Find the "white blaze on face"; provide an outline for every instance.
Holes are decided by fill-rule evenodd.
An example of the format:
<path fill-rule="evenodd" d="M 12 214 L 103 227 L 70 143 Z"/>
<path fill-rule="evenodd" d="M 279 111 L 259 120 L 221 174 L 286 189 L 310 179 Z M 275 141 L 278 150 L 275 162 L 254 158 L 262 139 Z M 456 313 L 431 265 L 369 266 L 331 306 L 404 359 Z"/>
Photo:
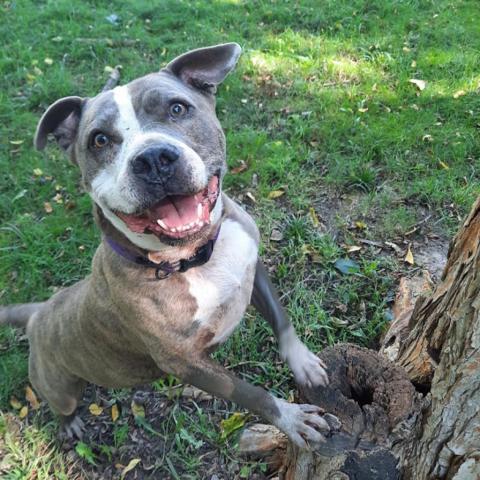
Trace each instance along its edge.
<path fill-rule="evenodd" d="M 92 182 L 91 187 L 91 194 L 93 198 L 102 208 L 106 207 L 110 209 L 120 210 L 126 213 L 132 213 L 136 210 L 138 203 L 138 199 L 134 191 L 129 184 L 128 173 L 128 158 L 127 156 L 130 146 L 134 140 L 142 135 L 142 130 L 135 113 L 129 92 L 127 86 L 121 86 L 113 89 L 113 97 L 118 110 L 118 114 L 115 124 L 115 129 L 119 132 L 122 137 L 122 144 L 121 149 L 115 161 L 108 165 L 99 172 Z"/>
<path fill-rule="evenodd" d="M 120 151 L 114 161 L 103 168 L 92 181 L 90 194 L 95 202 L 101 207 L 106 217 L 114 226 L 125 234 L 132 242 L 141 247 L 150 250 L 160 250 L 166 246 L 151 234 L 137 234 L 129 230 L 123 221 L 116 216 L 113 211 L 120 211 L 128 214 L 137 212 L 140 204 L 141 192 L 138 182 L 133 181 L 130 164 L 133 160 L 147 145 L 166 144 L 176 146 L 181 153 L 181 159 L 191 171 L 190 175 L 199 191 L 206 187 L 208 181 L 208 177 L 205 165 L 201 158 L 194 150 L 177 139 L 167 134 L 152 130 L 145 132 L 142 128 L 135 112 L 127 85 L 113 88 L 113 97 L 118 109 L 118 114 L 115 124 L 115 130 L 119 132 L 122 138 L 122 143 Z M 212 221 L 218 218 L 218 209 L 214 209 Z"/>

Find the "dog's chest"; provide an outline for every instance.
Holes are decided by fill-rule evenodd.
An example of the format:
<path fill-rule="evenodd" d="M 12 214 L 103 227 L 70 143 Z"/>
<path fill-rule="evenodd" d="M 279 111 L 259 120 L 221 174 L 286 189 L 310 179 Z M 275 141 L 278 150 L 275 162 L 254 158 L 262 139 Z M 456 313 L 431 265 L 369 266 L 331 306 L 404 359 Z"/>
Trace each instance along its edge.
<path fill-rule="evenodd" d="M 192 339 L 199 348 L 207 348 L 225 341 L 240 321 L 250 300 L 255 272 L 258 248 L 256 242 L 243 228 L 241 224 L 228 218 L 222 224 L 220 234 L 215 246 L 214 252 L 209 262 L 201 267 L 186 272 L 186 276 L 189 286 L 189 292 L 196 301 L 197 307 L 192 323 Z"/>

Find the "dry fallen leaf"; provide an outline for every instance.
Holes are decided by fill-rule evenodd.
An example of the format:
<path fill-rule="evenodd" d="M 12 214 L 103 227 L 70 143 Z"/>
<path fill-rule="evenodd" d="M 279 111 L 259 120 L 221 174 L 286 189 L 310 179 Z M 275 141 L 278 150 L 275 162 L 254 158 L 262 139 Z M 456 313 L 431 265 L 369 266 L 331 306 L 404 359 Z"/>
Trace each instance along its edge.
<path fill-rule="evenodd" d="M 145 410 L 143 406 L 138 404 L 134 401 L 132 401 L 131 404 L 131 408 L 132 412 L 135 417 L 140 417 L 144 418 L 145 416 Z"/>
<path fill-rule="evenodd" d="M 95 416 L 99 416 L 103 411 L 103 408 L 97 404 L 95 403 L 93 403 L 89 405 L 89 410 L 91 414 Z"/>
<path fill-rule="evenodd" d="M 311 219 L 314 226 L 314 227 L 318 227 L 320 224 L 320 222 L 314 208 L 310 206 L 309 210 L 309 214 Z"/>
<path fill-rule="evenodd" d="M 59 204 L 63 204 L 63 198 L 61 194 L 59 193 L 57 193 L 53 198 L 54 201 Z"/>
<path fill-rule="evenodd" d="M 363 107 L 365 108 L 360 108 L 359 107 L 358 112 L 363 113 L 367 112 L 368 111 L 368 107 Z"/>
<path fill-rule="evenodd" d="M 408 248 L 407 253 L 404 260 L 407 263 L 411 265 L 414 265 L 414 258 L 409 244 Z"/>
<path fill-rule="evenodd" d="M 40 404 L 35 394 L 31 388 L 31 387 L 27 385 L 25 391 L 25 397 L 28 402 L 33 410 L 37 410 L 40 406 Z"/>
<path fill-rule="evenodd" d="M 442 168 L 446 170 L 449 170 L 450 168 L 447 163 L 446 163 L 441 160 L 439 160 L 439 163 Z"/>
<path fill-rule="evenodd" d="M 113 404 L 111 408 L 111 417 L 113 422 L 114 422 L 118 419 L 119 415 L 119 410 L 117 404 Z"/>
<path fill-rule="evenodd" d="M 237 174 L 247 170 L 248 166 L 246 162 L 242 160 L 241 159 L 240 165 L 231 169 L 230 172 L 232 174 Z"/>
<path fill-rule="evenodd" d="M 252 193 L 250 192 L 246 192 L 245 196 L 254 203 L 256 203 L 256 199 Z"/>
<path fill-rule="evenodd" d="M 270 199 L 275 199 L 281 197 L 286 192 L 283 190 L 276 190 L 269 192 L 268 197 Z"/>
<path fill-rule="evenodd" d="M 271 233 L 270 238 L 273 241 L 280 241 L 283 239 L 283 235 L 282 232 L 277 229 L 273 229 Z"/>
<path fill-rule="evenodd" d="M 426 87 L 426 83 L 424 80 L 416 79 L 410 79 L 409 82 L 413 84 L 421 91 L 423 91 Z"/>
<path fill-rule="evenodd" d="M 40 176 L 44 173 L 43 172 L 40 168 L 35 168 L 33 171 L 34 175 L 36 176 Z"/>
<path fill-rule="evenodd" d="M 141 460 L 140 458 L 135 458 L 131 460 L 130 461 L 126 467 L 123 470 L 121 474 L 121 478 L 122 480 L 124 479 L 126 474 L 135 468 L 136 466 Z"/>
<path fill-rule="evenodd" d="M 19 410 L 22 408 L 22 404 L 16 397 L 12 396 L 10 399 L 10 404 L 14 409 Z"/>
<path fill-rule="evenodd" d="M 396 253 L 400 254 L 402 253 L 402 249 L 396 244 L 393 242 L 385 241 L 385 244 L 393 249 Z"/>
<path fill-rule="evenodd" d="M 432 142 L 433 140 L 433 139 L 432 135 L 428 134 L 427 134 L 423 136 L 422 139 L 424 141 Z"/>
<path fill-rule="evenodd" d="M 360 246 L 353 245 L 348 247 L 347 248 L 347 252 L 350 253 L 357 252 L 361 250 L 363 248 Z"/>
<path fill-rule="evenodd" d="M 48 57 L 44 59 L 44 63 L 47 65 L 52 65 L 53 63 L 53 59 L 52 59 Z"/>
<path fill-rule="evenodd" d="M 52 213 L 53 211 L 53 209 L 50 203 L 49 202 L 45 202 L 44 205 L 44 209 L 46 213 Z"/>
<path fill-rule="evenodd" d="M 458 91 L 453 94 L 453 98 L 456 99 L 457 99 L 462 96 L 466 95 L 466 92 L 464 90 L 460 90 Z"/>
<path fill-rule="evenodd" d="M 24 140 L 12 140 L 11 139 L 10 144 L 15 145 L 20 145 L 24 143 Z"/>
<path fill-rule="evenodd" d="M 28 415 L 28 408 L 29 407 L 25 406 L 21 408 L 19 412 L 19 418 L 23 419 L 24 418 Z"/>
<path fill-rule="evenodd" d="M 367 226 L 365 222 L 361 221 L 356 221 L 355 224 L 356 228 L 360 230 L 363 230 L 367 228 Z"/>

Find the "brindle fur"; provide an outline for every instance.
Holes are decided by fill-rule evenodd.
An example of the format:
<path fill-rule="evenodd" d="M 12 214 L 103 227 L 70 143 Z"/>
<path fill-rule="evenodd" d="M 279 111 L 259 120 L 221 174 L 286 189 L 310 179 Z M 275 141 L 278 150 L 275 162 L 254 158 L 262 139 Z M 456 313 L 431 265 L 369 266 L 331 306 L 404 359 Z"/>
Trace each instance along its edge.
<path fill-rule="evenodd" d="M 215 114 L 214 90 L 236 63 L 240 50 L 235 43 L 190 52 L 174 60 L 162 71 L 133 81 L 125 87 L 101 93 L 92 99 L 69 97 L 55 103 L 42 118 L 37 131 L 36 146 L 43 149 L 48 133 L 53 133 L 60 145 L 80 168 L 84 185 L 94 200 L 95 218 L 103 233 L 130 250 L 161 261 L 173 261 L 188 257 L 220 228 L 220 232 L 211 258 L 206 264 L 158 281 L 154 269 L 138 265 L 121 257 L 103 240 L 94 255 L 91 274 L 76 284 L 57 293 L 45 303 L 0 308 L 0 322 L 26 326 L 30 347 L 29 372 L 33 386 L 55 411 L 64 416 L 67 430 L 78 435 L 81 423 L 70 422 L 87 382 L 108 387 L 129 387 L 149 382 L 170 373 L 200 388 L 242 405 L 283 429 L 300 446 L 323 439 L 317 429 L 329 429 L 314 407 L 291 405 L 240 379 L 211 359 L 208 354 L 227 337 L 240 321 L 254 291 L 254 304 L 271 324 L 291 365 L 300 362 L 299 376 L 305 375 L 304 384 L 325 382 L 320 363 L 297 338 L 277 299 L 275 291 L 257 257 L 259 234 L 255 223 L 246 212 L 224 194 L 219 197 L 212 224 L 191 237 L 180 241 L 160 240 L 149 233 L 131 237 L 131 232 L 112 223 L 115 200 L 128 204 L 129 213 L 140 211 L 167 195 L 194 193 L 205 187 L 206 179 L 218 172 L 221 180 L 226 170 L 224 136 Z M 120 174 L 144 147 L 169 139 L 182 147 L 182 154 L 175 166 L 174 175 L 154 189 L 141 183 L 131 172 Z M 168 102 L 173 98 L 187 99 L 194 107 L 193 114 L 183 121 L 172 122 L 166 115 Z M 105 132 L 113 139 L 109 149 L 98 151 L 89 147 L 88 139 L 95 128 Z M 94 184 L 101 174 L 116 192 L 105 189 L 106 197 L 99 199 Z M 129 127 L 140 129 L 135 137 L 129 137 Z M 144 245 L 159 247 L 148 251 Z M 114 182 L 108 175 L 117 175 Z"/>

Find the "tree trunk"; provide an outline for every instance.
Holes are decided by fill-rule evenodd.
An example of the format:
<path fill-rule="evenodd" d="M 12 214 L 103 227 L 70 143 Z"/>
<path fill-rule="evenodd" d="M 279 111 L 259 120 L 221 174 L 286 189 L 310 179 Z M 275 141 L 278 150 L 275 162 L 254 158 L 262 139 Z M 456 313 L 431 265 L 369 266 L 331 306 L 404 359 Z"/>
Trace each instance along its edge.
<path fill-rule="evenodd" d="M 464 224 L 450 246 L 447 264 L 440 283 L 429 297 L 420 297 L 406 319 L 400 319 L 403 326 L 387 337 L 386 348 L 396 341 L 399 347 L 390 357 L 403 369 L 387 363 L 382 370 L 383 356 L 353 360 L 358 354 L 347 346 L 339 346 L 326 350 L 322 356 L 333 369 L 333 388 L 304 392 L 307 399 L 339 416 L 343 424 L 342 429 L 358 440 L 354 445 L 338 451 L 314 455 L 299 451 L 290 444 L 284 474 L 287 479 L 304 480 L 392 479 L 419 480 L 480 480 L 480 203 L 479 198 Z M 411 382 L 403 382 L 406 374 Z"/>

